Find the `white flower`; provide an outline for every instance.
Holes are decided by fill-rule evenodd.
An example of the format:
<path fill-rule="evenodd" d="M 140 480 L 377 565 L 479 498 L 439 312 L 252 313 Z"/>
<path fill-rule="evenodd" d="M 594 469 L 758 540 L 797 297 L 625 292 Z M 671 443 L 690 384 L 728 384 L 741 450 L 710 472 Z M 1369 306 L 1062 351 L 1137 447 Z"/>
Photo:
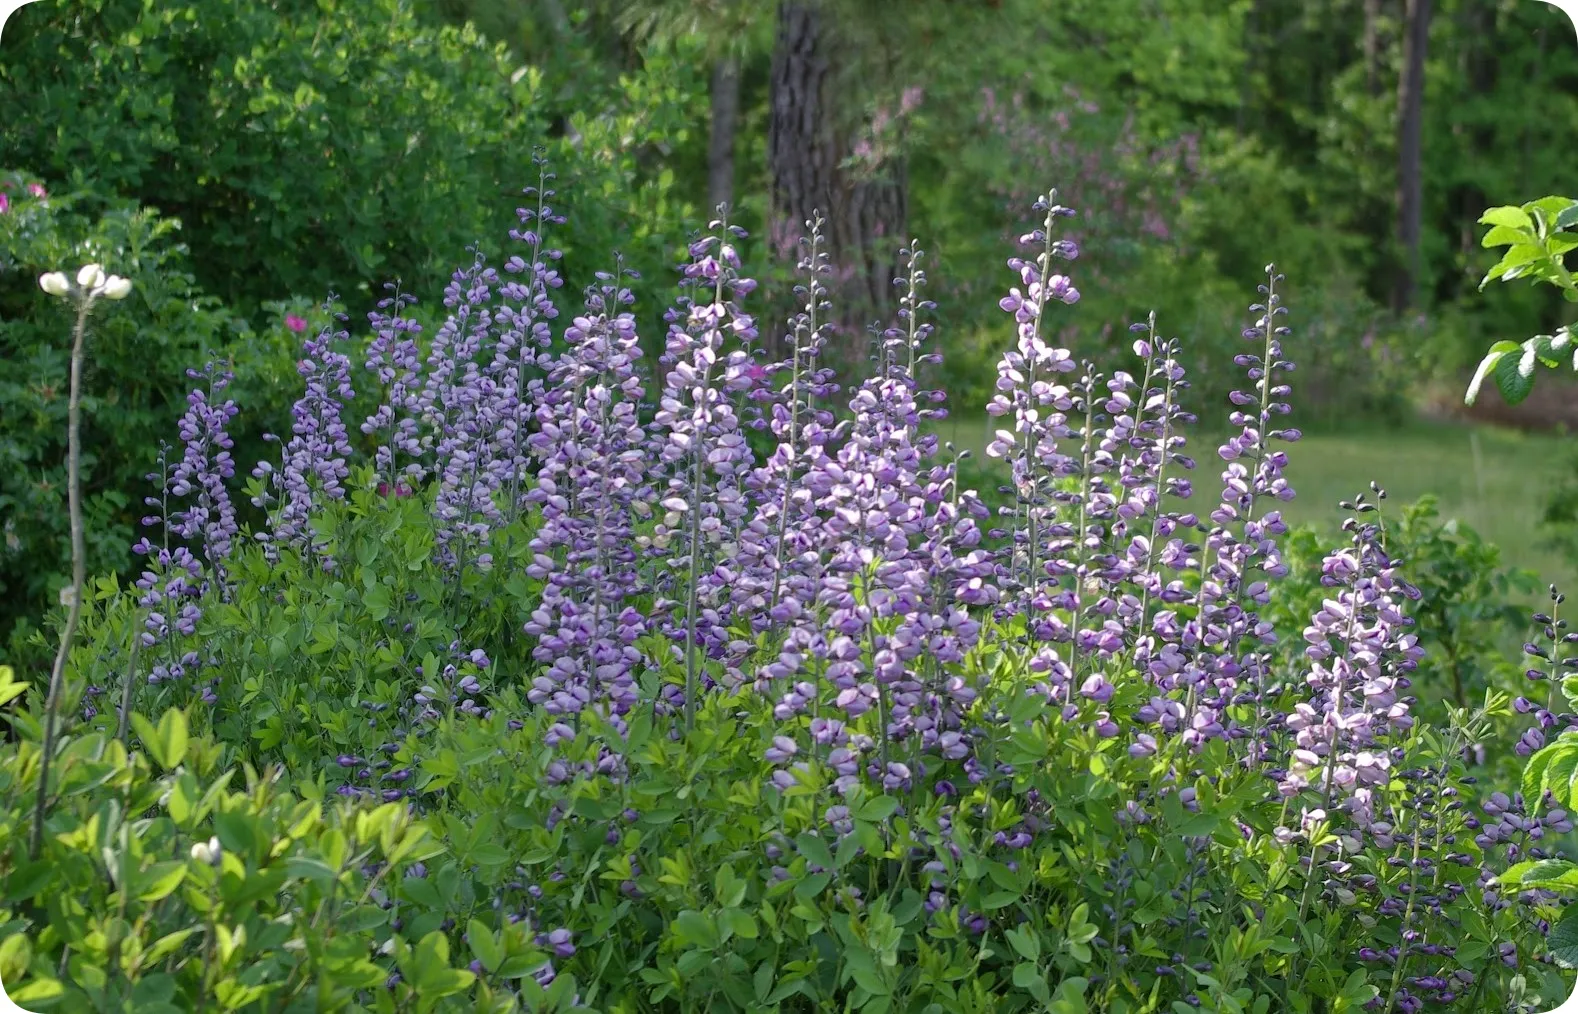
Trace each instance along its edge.
<path fill-rule="evenodd" d="M 222 856 L 222 847 L 217 837 L 212 837 L 207 843 L 199 842 L 192 845 L 190 852 L 192 859 L 207 864 L 218 865 Z"/>
<path fill-rule="evenodd" d="M 80 287 L 91 290 L 99 288 L 106 280 L 101 266 L 94 263 L 83 266 L 77 274 L 77 283 Z"/>
<path fill-rule="evenodd" d="M 39 281 L 40 287 L 47 293 L 54 296 L 61 297 L 68 295 L 70 284 L 66 275 L 61 272 L 52 272 L 40 276 Z"/>
<path fill-rule="evenodd" d="M 129 280 L 115 275 L 109 275 L 97 293 L 108 299 L 119 300 L 124 298 L 131 291 L 131 284 Z"/>

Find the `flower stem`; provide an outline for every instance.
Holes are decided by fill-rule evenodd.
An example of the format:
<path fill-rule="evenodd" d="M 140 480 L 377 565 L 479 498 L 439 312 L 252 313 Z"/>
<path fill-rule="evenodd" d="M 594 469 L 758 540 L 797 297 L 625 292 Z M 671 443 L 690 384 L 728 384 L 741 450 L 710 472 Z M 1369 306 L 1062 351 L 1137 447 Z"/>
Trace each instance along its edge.
<path fill-rule="evenodd" d="M 55 742 L 55 722 L 63 691 L 65 666 L 80 618 L 85 584 L 85 555 L 80 483 L 80 420 L 81 380 L 86 327 L 92 304 L 92 296 L 84 294 L 79 299 L 77 318 L 73 334 L 68 411 L 68 507 L 72 553 L 72 590 L 67 619 L 52 668 L 45 710 L 39 781 L 30 844 L 30 858 L 36 861 L 42 849 L 50 764 Z"/>

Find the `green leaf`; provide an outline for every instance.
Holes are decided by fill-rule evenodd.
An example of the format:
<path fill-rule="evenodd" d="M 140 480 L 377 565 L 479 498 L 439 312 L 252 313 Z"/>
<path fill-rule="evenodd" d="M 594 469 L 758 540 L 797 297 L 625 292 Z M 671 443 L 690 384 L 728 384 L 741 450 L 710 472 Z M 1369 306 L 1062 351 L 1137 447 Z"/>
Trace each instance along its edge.
<path fill-rule="evenodd" d="M 489 928 L 476 919 L 470 919 L 466 929 L 466 939 L 477 958 L 490 973 L 498 970 L 504 959 L 504 951 Z"/>
<path fill-rule="evenodd" d="M 188 938 L 199 930 L 195 927 L 171 932 L 157 940 L 149 950 L 142 957 L 145 967 L 154 965 L 168 955 L 184 944 Z"/>
<path fill-rule="evenodd" d="M 1578 773 L 1578 744 L 1558 740 L 1555 745 L 1561 748 L 1552 757 L 1541 778 L 1542 790 L 1548 789 L 1559 804 L 1565 807 L 1572 805 L 1574 780 Z M 1535 797 L 1525 797 L 1538 800 L 1543 798 L 1543 790 L 1540 795 Z"/>
<path fill-rule="evenodd" d="M 22 863 L 5 878 L 3 888 L 5 900 L 13 902 L 30 899 L 42 891 L 52 882 L 56 869 L 56 864 L 47 860 L 41 860 L 34 862 Z"/>
<path fill-rule="evenodd" d="M 1481 241 L 1482 248 L 1492 248 L 1526 241 L 1529 237 L 1528 232 L 1507 226 L 1494 226 Z"/>
<path fill-rule="evenodd" d="M 854 815 L 857 819 L 876 823 L 886 820 L 898 809 L 899 801 L 891 796 L 881 795 L 872 797 L 863 802 Z"/>
<path fill-rule="evenodd" d="M 891 988 L 884 980 L 877 969 L 869 964 L 861 963 L 852 963 L 849 967 L 849 973 L 859 987 L 875 996 L 884 997 L 891 994 Z"/>
<path fill-rule="evenodd" d="M 389 912 L 376 905 L 362 905 L 351 909 L 336 920 L 336 926 L 340 931 L 348 933 L 361 933 L 385 925 L 389 919 Z"/>
<path fill-rule="evenodd" d="M 173 893 L 183 880 L 189 868 L 188 863 L 181 861 L 170 861 L 152 866 L 143 876 L 149 880 L 137 894 L 139 900 L 145 902 L 154 902 L 162 899 Z"/>
<path fill-rule="evenodd" d="M 1536 358 L 1533 350 L 1529 349 L 1516 356 L 1509 354 L 1502 356 L 1495 365 L 1493 375 L 1498 388 L 1508 405 L 1516 405 L 1526 399 L 1533 387 L 1533 374 Z"/>
<path fill-rule="evenodd" d="M 1503 206 L 1487 209 L 1479 220 L 1479 224 L 1497 226 L 1505 226 L 1510 228 L 1532 230 L 1534 226 L 1532 218 L 1520 208 L 1515 206 Z"/>
<path fill-rule="evenodd" d="M 1499 341 L 1492 346 L 1480 363 L 1465 395 L 1465 404 L 1472 405 L 1477 398 L 1481 387 L 1485 379 L 1503 358 L 1509 353 L 1517 351 L 1521 348 L 1517 343 L 1510 341 Z"/>
<path fill-rule="evenodd" d="M 8 991 L 10 998 L 14 1005 L 21 1006 L 53 1000 L 63 995 L 65 991 L 61 982 L 52 978 L 37 978 L 23 986 Z"/>
<path fill-rule="evenodd" d="M 1040 941 L 1028 927 L 1021 926 L 1008 929 L 1005 934 L 1010 944 L 1018 954 L 1028 962 L 1035 962 L 1039 960 L 1040 954 Z"/>
<path fill-rule="evenodd" d="M 808 876 L 796 884 L 793 892 L 796 899 L 802 902 L 810 902 L 819 896 L 831 882 L 831 874 L 824 872 Z"/>
<path fill-rule="evenodd" d="M 215 813 L 214 820 L 215 833 L 225 849 L 245 857 L 252 856 L 257 844 L 256 830 L 252 819 L 248 814 L 238 811 Z"/>
<path fill-rule="evenodd" d="M 1547 939 L 1547 945 L 1553 958 L 1562 966 L 1569 969 L 1578 968 L 1578 906 L 1568 906 L 1564 911 L 1562 917 L 1551 929 Z"/>
<path fill-rule="evenodd" d="M 1548 744 L 1529 759 L 1522 776 L 1522 793 L 1527 800 L 1538 800 L 1542 798 L 1545 772 L 1553 759 L 1560 743 Z"/>
<path fill-rule="evenodd" d="M 717 927 L 712 919 L 698 911 L 686 910 L 679 913 L 674 922 L 674 929 L 681 941 L 691 946 L 710 951 L 716 949 L 721 943 Z"/>
<path fill-rule="evenodd" d="M 826 870 L 831 870 L 835 868 L 833 856 L 827 844 L 819 837 L 809 832 L 805 832 L 799 835 L 795 840 L 798 851 L 803 856 L 812 864 Z"/>
<path fill-rule="evenodd" d="M 1527 869 L 1523 871 L 1518 883 L 1525 885 L 1533 885 L 1558 882 L 1565 876 L 1578 867 L 1566 860 L 1550 859 L 1534 863 Z"/>
<path fill-rule="evenodd" d="M 303 856 L 287 858 L 285 866 L 288 875 L 293 878 L 313 881 L 327 888 L 336 878 L 335 870 L 318 858 Z"/>

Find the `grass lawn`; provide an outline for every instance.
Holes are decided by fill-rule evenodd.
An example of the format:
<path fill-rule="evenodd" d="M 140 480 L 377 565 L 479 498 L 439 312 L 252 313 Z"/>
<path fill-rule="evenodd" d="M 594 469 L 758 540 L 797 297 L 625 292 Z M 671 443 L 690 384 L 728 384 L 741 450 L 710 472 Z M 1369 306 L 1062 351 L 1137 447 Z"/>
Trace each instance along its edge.
<path fill-rule="evenodd" d="M 1367 490 L 1372 478 L 1387 490 L 1389 503 L 1404 504 L 1429 493 L 1437 496 L 1442 518 L 1456 518 L 1502 549 L 1504 562 L 1538 572 L 1543 582 L 1554 582 L 1570 592 L 1578 592 L 1578 569 L 1540 546 L 1536 528 L 1548 492 L 1571 454 L 1578 450 L 1578 438 L 1528 434 L 1494 427 L 1419 420 L 1394 429 L 1370 423 L 1309 433 L 1289 449 L 1288 479 L 1299 495 L 1282 509 L 1290 522 L 1310 524 L 1335 531 L 1343 516 L 1336 503 Z M 1221 440 L 1191 433 L 1189 451 L 1197 460 L 1195 504 L 1214 497 L 1221 463 L 1214 450 Z M 938 433 L 981 459 L 989 431 L 984 423 L 948 421 Z"/>

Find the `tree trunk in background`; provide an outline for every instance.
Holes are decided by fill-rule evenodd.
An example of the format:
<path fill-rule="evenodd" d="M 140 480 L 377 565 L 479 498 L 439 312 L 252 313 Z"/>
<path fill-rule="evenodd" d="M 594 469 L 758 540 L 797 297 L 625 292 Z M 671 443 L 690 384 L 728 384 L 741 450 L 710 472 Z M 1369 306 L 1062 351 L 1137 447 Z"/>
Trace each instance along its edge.
<path fill-rule="evenodd" d="M 1403 39 L 1403 64 L 1398 97 L 1399 120 L 1398 207 L 1398 241 L 1404 262 L 1397 275 L 1393 304 L 1396 312 L 1403 312 L 1414 304 L 1422 270 L 1420 243 L 1422 222 L 1422 132 L 1424 73 L 1432 0 L 1406 0 Z"/>
<path fill-rule="evenodd" d="M 712 213 L 720 204 L 733 205 L 734 175 L 734 153 L 739 111 L 739 69 L 737 60 L 731 56 L 714 62 L 710 90 L 711 113 L 708 164 L 708 213 Z"/>
<path fill-rule="evenodd" d="M 1381 8 L 1381 0 L 1364 0 L 1363 51 L 1367 91 L 1370 96 L 1375 97 L 1380 96 L 1379 63 L 1379 28 L 1378 24 Z"/>
<path fill-rule="evenodd" d="M 832 351 L 839 366 L 851 366 L 862 356 L 864 326 L 892 307 L 892 280 L 898 270 L 897 250 L 905 243 L 906 195 L 903 165 L 893 157 L 861 173 L 843 165 L 863 116 L 861 108 L 847 99 L 854 90 L 840 72 L 845 68 L 827 12 L 818 0 L 781 0 L 772 64 L 767 156 L 771 185 L 769 240 L 775 256 L 789 268 L 798 261 L 798 243 L 815 212 L 823 215 L 834 277 L 829 280 L 835 320 L 844 337 Z M 777 333 L 764 327 L 764 337 Z"/>
<path fill-rule="evenodd" d="M 1485 0 L 1465 0 L 1460 12 L 1461 20 L 1459 31 L 1462 40 L 1461 80 L 1465 82 L 1468 94 L 1478 101 L 1490 95 L 1495 86 L 1498 69 L 1497 48 L 1495 44 L 1495 12 Z M 1488 196 L 1477 185 L 1463 185 L 1460 203 L 1460 262 L 1463 270 L 1457 282 L 1461 291 L 1477 285 L 1479 274 L 1475 269 L 1476 234 L 1478 218 L 1489 204 Z M 1470 150 L 1476 157 L 1495 157 L 1495 130 L 1483 117 L 1476 120 L 1465 132 Z"/>

